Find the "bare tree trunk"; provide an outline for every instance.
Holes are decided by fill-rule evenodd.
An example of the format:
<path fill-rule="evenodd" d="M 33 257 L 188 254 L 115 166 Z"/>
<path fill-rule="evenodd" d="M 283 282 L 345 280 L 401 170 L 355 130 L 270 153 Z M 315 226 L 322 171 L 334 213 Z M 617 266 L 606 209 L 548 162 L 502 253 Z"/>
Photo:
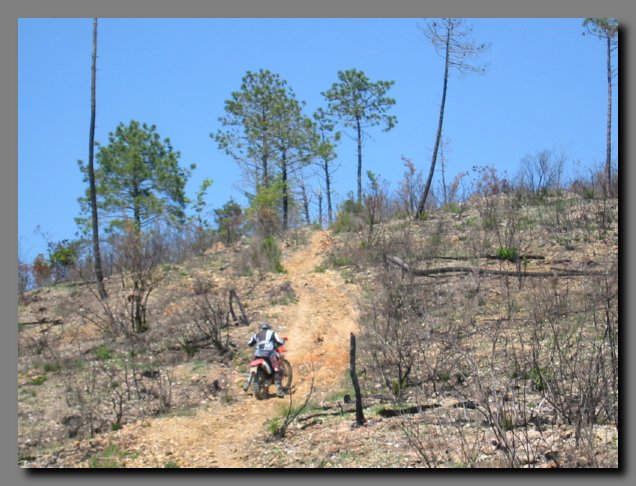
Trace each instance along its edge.
<path fill-rule="evenodd" d="M 327 161 L 325 159 L 325 177 L 327 204 L 328 216 L 328 220 L 329 224 L 332 224 L 333 220 L 332 202 L 331 193 L 331 180 L 329 172 L 329 166 Z"/>
<path fill-rule="evenodd" d="M 309 210 L 310 201 L 305 184 L 302 177 L 300 179 L 301 196 L 302 198 L 304 217 L 305 215 L 305 220 L 307 225 L 311 224 L 310 217 L 310 208 Z"/>
<path fill-rule="evenodd" d="M 356 408 L 356 421 L 357 425 L 363 425 L 365 421 L 362 404 L 360 388 L 357 378 L 355 360 L 356 362 L 356 340 L 355 336 L 352 332 L 350 335 L 350 376 L 354 387 Z"/>
<path fill-rule="evenodd" d="M 611 126 L 612 104 L 612 79 L 611 56 L 611 38 L 607 35 L 607 68 L 608 90 L 608 99 L 607 122 L 607 141 L 606 164 L 605 170 L 606 174 L 606 193 L 608 197 L 612 197 L 611 170 Z"/>
<path fill-rule="evenodd" d="M 452 31 L 448 28 L 446 39 L 445 67 L 442 97 L 440 108 L 438 125 L 434 148 L 432 156 L 431 164 L 429 173 L 422 198 L 421 197 L 415 217 L 417 219 L 421 217 L 424 212 L 434 173 L 442 132 L 443 123 L 449 73 L 450 57 L 450 52 L 449 45 Z"/>
<path fill-rule="evenodd" d="M 356 118 L 357 138 L 357 155 L 358 159 L 357 172 L 357 199 L 358 203 L 362 203 L 362 138 L 361 140 L 362 135 L 361 131 L 360 120 Z"/>
<path fill-rule="evenodd" d="M 100 249 L 99 244 L 99 236 L 96 194 L 94 170 L 94 142 L 95 124 L 96 102 L 95 92 L 96 90 L 96 68 L 97 46 L 97 26 L 98 20 L 94 17 L 93 28 L 93 41 L 91 79 L 91 111 L 89 141 L 89 151 L 88 170 L 90 191 L 91 207 L 92 231 L 94 262 L 94 269 L 99 297 L 103 300 L 107 298 L 107 294 L 103 280 L 103 274 Z"/>
<path fill-rule="evenodd" d="M 442 180 L 443 203 L 445 206 L 448 202 L 447 197 L 447 188 L 445 178 L 445 162 L 443 148 L 444 146 L 444 142 L 442 140 L 440 151 L 441 172 Z"/>
<path fill-rule="evenodd" d="M 288 176 L 288 170 L 287 165 L 286 154 L 284 150 L 282 156 L 282 165 L 281 169 L 282 173 L 282 192 L 283 214 L 283 230 L 285 231 L 288 229 L 289 211 L 288 182 L 287 184 Z"/>
<path fill-rule="evenodd" d="M 322 228 L 323 224 L 323 197 L 322 192 L 320 189 L 317 193 L 318 205 L 318 223 L 321 228 Z"/>

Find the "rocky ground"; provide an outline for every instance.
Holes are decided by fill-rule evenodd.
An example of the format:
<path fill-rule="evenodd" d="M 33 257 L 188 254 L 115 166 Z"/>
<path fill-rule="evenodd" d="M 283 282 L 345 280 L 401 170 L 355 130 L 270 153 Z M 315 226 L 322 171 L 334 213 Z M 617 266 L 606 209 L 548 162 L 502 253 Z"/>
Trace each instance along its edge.
<path fill-rule="evenodd" d="M 471 401 L 459 400 L 457 394 L 443 387 L 435 394 L 416 401 L 425 408 L 417 413 L 394 414 L 397 405 L 376 382 L 363 382 L 365 425 L 356 426 L 348 374 L 350 333 L 360 334 L 360 299 L 374 272 L 360 266 L 355 270 L 325 264 L 343 244 L 326 231 L 314 230 L 288 240 L 283 259 L 284 274 L 230 275 L 227 269 L 237 255 L 220 247 L 203 259 L 183 267 L 170 288 L 192 286 L 201 275 L 220 287 L 231 279 L 241 296 L 253 324 L 234 327 L 229 332 L 234 356 L 228 360 L 208 348 L 189 358 L 175 359 L 171 368 L 172 406 L 167 412 L 132 411 L 118 430 L 101 430 L 92 437 L 72 431 L 75 418 L 65 398 L 64 370 L 49 368 L 51 343 L 56 343 L 57 363 L 92 350 L 101 343 L 99 329 L 67 320 L 69 298 L 60 299 L 60 292 L 79 295 L 86 291 L 81 286 L 38 290 L 20 310 L 19 437 L 20 466 L 32 468 L 77 468 L 96 467 L 159 468 L 364 467 L 510 467 L 498 438 Z M 618 434 L 613 423 L 594 426 L 590 446 L 597 452 L 572 458 L 576 431 L 572 425 L 541 416 L 543 403 L 539 393 L 534 394 L 539 420 L 524 429 L 524 443 L 517 444 L 521 466 L 548 468 L 618 465 Z M 294 368 L 293 392 L 284 399 L 273 397 L 259 401 L 242 390 L 246 360 L 250 353 L 244 346 L 261 319 L 268 319 L 281 334 L 289 338 L 286 356 Z M 547 260 L 529 263 L 532 271 L 568 266 L 572 268 L 605 268 L 618 252 L 616 216 L 615 229 L 606 239 L 592 237 L 593 230 L 556 235 L 527 232 L 525 252 L 549 255 Z M 446 243 L 460 253 L 473 245 L 470 229 L 478 215 L 474 210 L 445 215 Z M 272 433 L 285 417 L 287 411 L 302 404 L 309 396 L 310 402 L 287 428 L 283 438 Z M 176 298 L 163 312 L 179 314 L 180 299 Z M 502 268 L 501 263 L 487 262 L 488 268 Z M 433 219 L 427 224 L 438 227 Z"/>

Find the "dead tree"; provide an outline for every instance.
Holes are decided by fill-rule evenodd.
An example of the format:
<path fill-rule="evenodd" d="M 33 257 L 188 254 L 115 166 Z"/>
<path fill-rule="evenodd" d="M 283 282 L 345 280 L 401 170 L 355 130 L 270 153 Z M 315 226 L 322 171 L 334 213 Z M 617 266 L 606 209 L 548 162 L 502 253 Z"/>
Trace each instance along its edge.
<path fill-rule="evenodd" d="M 356 408 L 356 421 L 357 425 L 363 425 L 365 421 L 362 404 L 360 388 L 356 372 L 356 340 L 355 336 L 352 332 L 350 335 L 350 376 L 354 387 Z"/>
<path fill-rule="evenodd" d="M 95 18 L 93 24 L 93 43 L 92 58 L 91 81 L 91 111 L 89 137 L 89 147 L 88 174 L 90 193 L 92 236 L 94 258 L 94 269 L 99 297 L 103 300 L 107 298 L 107 294 L 103 280 L 103 274 L 99 241 L 98 221 L 95 180 L 94 171 L 94 145 L 95 123 L 96 104 L 95 100 L 97 43 L 97 18 Z"/>
<path fill-rule="evenodd" d="M 444 58 L 444 71 L 442 95 L 440 107 L 438 125 L 428 178 L 415 215 L 416 219 L 420 218 L 424 212 L 426 203 L 430 189 L 442 136 L 443 123 L 449 76 L 451 68 L 455 68 L 460 72 L 484 73 L 486 69 L 468 63 L 466 59 L 470 56 L 477 55 L 485 51 L 486 45 L 466 41 L 465 37 L 470 34 L 471 28 L 462 28 L 463 19 L 447 18 L 429 22 L 421 28 L 422 32 L 433 44 L 437 53 Z"/>
<path fill-rule="evenodd" d="M 229 297 L 229 305 L 230 313 L 232 317 L 232 322 L 236 325 L 242 324 L 243 325 L 249 325 L 250 323 L 246 313 L 237 292 L 234 288 L 230 290 Z M 234 301 L 236 301 L 240 311 L 240 319 L 236 314 L 234 307 Z"/>

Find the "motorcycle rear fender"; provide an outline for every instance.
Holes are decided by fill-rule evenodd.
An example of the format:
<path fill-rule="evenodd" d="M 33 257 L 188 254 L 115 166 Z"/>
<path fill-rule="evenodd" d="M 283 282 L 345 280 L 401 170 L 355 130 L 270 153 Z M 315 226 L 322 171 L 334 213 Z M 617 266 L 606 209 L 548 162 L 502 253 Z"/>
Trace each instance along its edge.
<path fill-rule="evenodd" d="M 257 367 L 261 364 L 265 362 L 266 361 L 262 358 L 256 358 L 250 363 L 250 367 Z"/>
<path fill-rule="evenodd" d="M 267 375 L 268 375 L 272 374 L 272 370 L 269 364 L 265 359 L 261 358 L 257 358 L 250 363 L 250 373 L 252 374 L 256 374 L 256 372 L 259 366 L 263 368 Z"/>

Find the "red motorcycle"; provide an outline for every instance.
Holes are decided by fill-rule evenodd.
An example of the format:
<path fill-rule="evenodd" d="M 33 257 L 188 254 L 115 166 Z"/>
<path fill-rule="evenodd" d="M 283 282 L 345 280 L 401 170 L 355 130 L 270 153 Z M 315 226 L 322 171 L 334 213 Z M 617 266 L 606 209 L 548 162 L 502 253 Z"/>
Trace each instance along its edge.
<path fill-rule="evenodd" d="M 250 369 L 243 387 L 244 391 L 248 391 L 251 385 L 252 391 L 257 399 L 266 398 L 269 393 L 269 386 L 274 384 L 274 372 L 268 360 L 260 357 L 254 357 L 250 364 Z M 292 367 L 288 360 L 284 358 L 285 348 L 282 346 L 278 346 L 275 351 L 278 360 L 280 371 L 282 388 L 286 393 L 290 390 L 292 378 Z M 288 340 L 285 336 L 283 339 Z"/>

